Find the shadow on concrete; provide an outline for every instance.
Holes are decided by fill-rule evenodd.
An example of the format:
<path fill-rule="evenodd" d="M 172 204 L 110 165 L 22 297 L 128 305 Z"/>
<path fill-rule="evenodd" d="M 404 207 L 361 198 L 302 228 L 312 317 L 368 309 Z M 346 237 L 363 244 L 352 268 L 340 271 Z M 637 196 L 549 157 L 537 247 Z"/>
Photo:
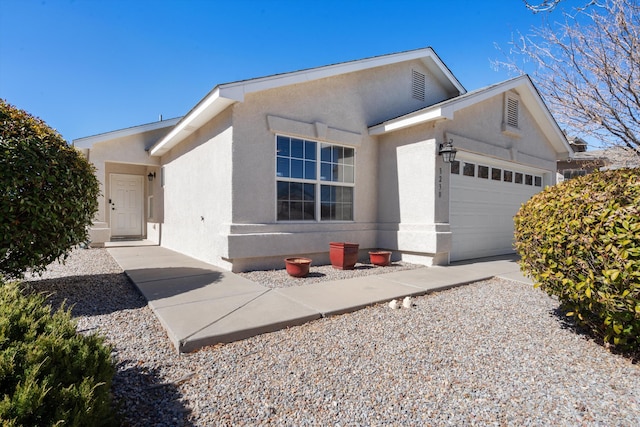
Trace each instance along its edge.
<path fill-rule="evenodd" d="M 455 261 L 450 263 L 451 266 L 460 265 L 471 265 L 479 263 L 483 263 L 495 261 L 507 261 L 516 262 L 520 259 L 519 255 L 513 253 L 509 253 L 511 254 L 498 255 L 486 257 L 472 259 L 459 261 Z"/>
<path fill-rule="evenodd" d="M 159 370 L 140 366 L 136 360 L 122 360 L 117 365 L 117 371 L 112 383 L 113 403 L 115 408 L 119 415 L 122 426 L 140 427 L 165 425 L 180 426 L 193 426 L 188 420 L 190 410 L 183 404 L 181 394 L 176 384 L 164 381 L 161 377 Z"/>
<path fill-rule="evenodd" d="M 115 273 L 111 274 L 101 274 L 73 276 L 36 280 L 23 281 L 25 288 L 33 292 L 42 293 L 47 296 L 47 301 L 55 309 L 59 307 L 64 303 L 67 308 L 71 308 L 72 316 L 92 316 L 108 314 L 127 309 L 136 309 L 146 306 L 146 300 L 136 289 L 124 273 Z"/>
<path fill-rule="evenodd" d="M 148 268 L 127 270 L 126 273 L 138 289 L 148 301 L 163 299 L 205 288 L 209 286 L 224 286 L 222 280 L 225 275 L 224 273 L 200 268 L 184 267 L 167 267 L 165 268 Z"/>
<path fill-rule="evenodd" d="M 326 275 L 326 274 L 319 272 L 315 272 L 311 271 L 304 277 L 309 278 L 318 278 L 325 277 Z"/>

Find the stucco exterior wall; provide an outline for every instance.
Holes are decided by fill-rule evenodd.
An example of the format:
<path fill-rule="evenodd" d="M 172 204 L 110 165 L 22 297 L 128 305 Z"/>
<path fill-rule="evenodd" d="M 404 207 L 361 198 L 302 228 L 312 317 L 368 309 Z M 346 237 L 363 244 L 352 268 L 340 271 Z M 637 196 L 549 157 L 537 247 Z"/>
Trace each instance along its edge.
<path fill-rule="evenodd" d="M 361 249 L 378 247 L 378 144 L 376 139 L 368 135 L 368 127 L 381 121 L 415 110 L 444 99 L 448 96 L 420 61 L 413 61 L 266 91 L 247 95 L 244 101 L 233 106 L 233 142 L 232 221 L 228 229 L 228 257 L 233 260 L 235 271 L 247 268 L 281 266 L 283 257 L 291 255 L 307 255 L 324 260 L 330 241 L 350 241 L 359 243 Z M 353 147 L 356 151 L 354 202 L 354 221 L 342 222 L 311 221 L 305 222 L 276 221 L 276 134 L 306 138 L 312 140 Z M 412 69 L 426 74 L 425 89 L 426 98 L 423 102 L 412 98 Z"/>
<path fill-rule="evenodd" d="M 556 153 L 523 103 L 519 105 L 519 131 L 517 135 L 502 130 L 504 106 L 504 95 L 501 94 L 490 98 L 485 101 L 457 111 L 454 116 L 454 120 L 438 122 L 437 131 L 447 140 L 452 139 L 454 144 L 457 149 L 506 160 L 549 171 L 556 171 Z M 549 185 L 556 182 L 544 182 Z"/>
<path fill-rule="evenodd" d="M 548 121 L 547 109 L 540 109 L 538 96 L 531 92 L 530 81 L 515 80 L 462 96 L 450 102 L 441 102 L 459 94 L 448 91 L 460 85 L 440 83 L 420 59 L 375 67 L 342 68 L 339 75 L 330 67 L 311 74 L 304 72 L 247 81 L 219 85 L 184 118 L 122 130 L 79 140 L 84 152 L 95 165 L 102 192 L 96 223 L 105 228 L 110 220 L 109 206 L 105 203 L 110 194 L 109 175 L 113 173 L 145 176 L 156 173 L 153 181 L 144 180 L 144 212 L 146 237 L 174 250 L 233 271 L 281 267 L 286 256 L 310 256 L 316 264 L 328 263 L 329 241 L 359 242 L 362 260 L 370 248 L 390 249 L 404 260 L 428 265 L 448 263 L 452 245 L 450 218 L 456 219 L 456 208 L 450 216 L 450 167 L 438 154 L 439 145 L 451 140 L 463 158 L 499 165 L 514 162 L 522 169 L 543 176 L 545 186 L 555 183 L 556 156 L 561 155 L 562 145 L 556 124 Z M 276 135 L 301 138 L 355 149 L 353 221 L 277 221 Z M 491 95 L 509 88 L 520 101 L 517 128 L 505 125 L 505 94 Z M 416 99 L 417 87 L 412 84 L 421 77 L 415 71 L 424 75 L 424 100 Z M 162 139 L 172 128 L 176 130 L 154 147 L 154 158 L 144 151 Z M 469 229 L 478 229 L 474 216 Z M 316 200 L 316 213 L 320 212 L 320 200 Z M 503 198 L 503 190 L 493 192 Z M 532 106 L 532 115 L 525 104 Z"/>
<path fill-rule="evenodd" d="M 404 260 L 430 265 L 446 262 L 446 254 L 450 247 L 450 235 L 446 217 L 448 213 L 448 168 L 437 154 L 439 141 L 436 137 L 433 124 L 429 123 L 386 134 L 381 136 L 379 143 L 378 182 L 378 201 L 379 223 L 378 246 L 401 252 Z"/>
<path fill-rule="evenodd" d="M 504 93 L 455 112 L 453 120 L 441 120 L 415 126 L 381 135 L 379 139 L 378 184 L 378 219 L 379 225 L 378 246 L 402 252 L 404 259 L 421 263 L 446 263 L 451 249 L 451 235 L 449 223 L 450 187 L 450 165 L 444 163 L 438 153 L 439 144 L 452 140 L 459 152 L 468 152 L 516 163 L 539 171 L 543 176 L 545 186 L 555 184 L 555 163 L 556 153 L 523 103 L 519 105 L 519 129 L 517 133 L 503 131 L 504 111 Z"/>
<path fill-rule="evenodd" d="M 230 265 L 223 259 L 227 253 L 226 244 L 221 233 L 222 225 L 231 222 L 231 178 L 233 172 L 231 110 L 228 109 L 206 125 L 198 129 L 186 140 L 164 155 L 161 160 L 164 178 L 164 185 L 161 189 L 162 197 L 165 202 L 160 232 L 162 245 L 169 248 L 224 268 L 230 269 Z"/>
<path fill-rule="evenodd" d="M 162 137 L 168 133 L 171 125 L 151 130 L 138 132 L 124 136 L 115 136 L 110 138 L 108 133 L 103 139 L 93 143 L 92 138 L 103 138 L 102 135 L 80 139 L 81 145 L 77 148 L 82 151 L 88 159 L 96 168 L 96 176 L 99 182 L 100 193 L 98 197 L 98 209 L 95 216 L 93 225 L 90 230 L 90 234 L 93 246 L 103 246 L 103 243 L 110 240 L 111 236 L 110 219 L 111 207 L 108 202 L 110 195 L 109 181 L 111 173 L 120 173 L 145 176 L 150 172 L 157 170 L 159 159 L 150 157 L 145 150 Z M 144 209 L 143 216 L 147 219 L 149 207 L 147 201 L 149 187 L 145 184 L 143 205 Z M 159 210 L 161 205 L 154 205 L 155 212 Z M 89 144 L 84 147 L 82 143 Z"/>

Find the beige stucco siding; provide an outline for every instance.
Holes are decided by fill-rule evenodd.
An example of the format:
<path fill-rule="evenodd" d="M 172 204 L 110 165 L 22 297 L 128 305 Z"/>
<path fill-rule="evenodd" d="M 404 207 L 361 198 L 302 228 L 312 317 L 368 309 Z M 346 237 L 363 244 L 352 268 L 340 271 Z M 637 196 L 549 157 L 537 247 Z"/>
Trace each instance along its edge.
<path fill-rule="evenodd" d="M 377 247 L 378 195 L 378 144 L 376 138 L 368 136 L 368 127 L 380 121 L 415 110 L 446 98 L 448 94 L 437 84 L 420 61 L 415 61 L 293 85 L 246 95 L 244 102 L 235 104 L 233 108 L 233 142 L 232 221 L 228 233 L 229 256 L 238 267 L 244 258 L 281 257 L 287 255 L 316 254 L 328 251 L 328 242 L 334 240 L 359 242 L 362 248 Z M 353 147 L 356 151 L 354 222 L 311 222 L 301 223 L 276 221 L 276 208 L 275 137 L 277 133 Z M 426 101 L 419 101 L 411 97 L 411 72 L 413 68 L 425 74 Z M 274 121 L 278 122 L 278 131 L 272 128 Z"/>
<path fill-rule="evenodd" d="M 96 176 L 99 181 L 101 193 L 98 197 L 98 210 L 95 221 L 100 222 L 109 222 L 109 207 L 107 201 L 110 193 L 109 184 L 109 173 L 147 174 L 147 168 L 155 168 L 159 163 L 159 159 L 150 157 L 145 149 L 163 136 L 169 131 L 165 128 L 154 130 L 118 138 L 110 139 L 93 144 L 90 148 L 88 154 L 89 161 L 96 167 Z"/>
<path fill-rule="evenodd" d="M 552 171 L 556 168 L 556 153 L 524 104 L 520 101 L 519 110 L 519 131 L 517 135 L 502 130 L 504 103 L 504 95 L 501 94 L 490 98 L 485 101 L 457 111 L 452 120 L 438 122 L 437 129 L 444 139 L 452 139 L 456 148 L 501 159 L 512 161 L 525 165 Z"/>
<path fill-rule="evenodd" d="M 439 141 L 436 137 L 433 124 L 429 123 L 405 129 L 381 136 L 379 141 L 378 184 L 378 222 L 378 246 L 402 252 L 405 260 L 429 264 L 447 261 L 445 252 L 450 248 L 450 236 L 446 218 L 448 210 L 448 166 L 443 164 L 436 151 Z"/>
<path fill-rule="evenodd" d="M 194 132 L 189 138 L 162 157 L 165 184 L 163 189 L 165 204 L 164 209 L 163 226 L 161 234 L 162 245 L 169 248 L 225 268 L 229 267 L 222 258 L 226 252 L 225 243 L 220 231 L 224 224 L 231 221 L 231 212 L 232 140 L 231 111 L 227 110 L 206 125 Z"/>
<path fill-rule="evenodd" d="M 107 236 L 109 215 L 106 203 L 110 173 L 138 175 L 134 178 L 117 176 L 120 189 L 123 182 L 134 182 L 138 193 L 140 177 L 156 173 L 156 180 L 144 180 L 146 236 L 166 247 L 233 271 L 281 267 L 286 256 L 310 256 L 316 264 L 328 263 L 329 241 L 359 242 L 363 261 L 369 248 L 393 249 L 395 258 L 428 265 L 446 263 L 454 251 L 452 229 L 464 240 L 462 229 L 477 229 L 475 216 L 463 228 L 457 220 L 473 206 L 499 206 L 475 194 L 506 195 L 494 173 L 492 186 L 475 187 L 450 175 L 450 168 L 438 153 L 440 144 L 451 140 L 463 160 L 489 166 L 493 172 L 503 168 L 529 173 L 529 185 L 539 188 L 555 183 L 555 161 L 563 156 L 564 138 L 526 76 L 469 93 L 460 94 L 464 89 L 425 51 L 424 62 L 411 53 L 219 85 L 184 117 L 79 139 L 79 146 L 96 166 L 103 193 L 95 229 Z M 295 185 L 284 190 L 278 206 L 278 181 L 299 182 L 296 178 L 276 177 L 276 140 L 277 134 L 355 149 L 354 182 L 333 185 L 353 187 L 353 206 L 342 198 L 351 193 L 336 191 L 330 212 L 346 212 L 345 221 L 329 221 L 313 218 L 311 202 L 295 200 L 300 191 Z M 314 162 L 307 157 L 304 163 L 286 154 L 280 156 L 281 170 L 310 167 Z M 304 184 L 315 184 L 315 217 L 328 209 L 319 200 L 326 182 L 307 179 Z M 327 165 L 342 176 L 351 172 L 351 165 L 322 163 L 316 159 L 316 171 L 326 175 Z M 278 221 L 278 208 L 285 210 L 290 202 L 292 216 L 304 213 L 306 220 Z M 509 125 L 505 124 L 505 99 L 509 98 Z M 135 234 L 119 226 L 121 234 Z M 514 117 L 515 104 L 518 108 L 517 123 Z M 152 158 L 145 149 L 152 147 Z M 530 183 L 534 174 L 538 184 Z"/>
<path fill-rule="evenodd" d="M 417 255 L 432 256 L 432 263 L 447 262 L 448 253 L 451 249 L 450 215 L 450 166 L 443 163 L 438 153 L 439 145 L 451 139 L 460 153 L 468 152 L 516 163 L 537 170 L 544 178 L 544 186 L 555 183 L 555 152 L 523 102 L 519 107 L 519 132 L 503 132 L 504 94 L 499 94 L 484 101 L 456 111 L 452 120 L 429 122 L 381 135 L 379 139 L 378 182 L 378 245 L 408 254 L 407 260 Z"/>
<path fill-rule="evenodd" d="M 377 148 L 373 138 L 368 136 L 368 127 L 382 120 L 411 111 L 446 98 L 447 94 L 428 73 L 419 60 L 320 80 L 247 95 L 245 101 L 234 106 L 234 134 L 233 163 L 239 166 L 234 171 L 233 223 L 273 223 L 275 219 L 275 135 L 268 127 L 267 116 L 271 115 L 308 124 L 320 123 L 330 128 L 361 135 L 356 147 L 356 222 L 366 222 L 375 221 L 376 204 L 376 190 Z M 411 97 L 411 69 L 416 69 L 426 74 L 426 100 L 421 102 Z M 322 141 L 321 137 L 313 138 L 313 135 L 295 135 Z"/>

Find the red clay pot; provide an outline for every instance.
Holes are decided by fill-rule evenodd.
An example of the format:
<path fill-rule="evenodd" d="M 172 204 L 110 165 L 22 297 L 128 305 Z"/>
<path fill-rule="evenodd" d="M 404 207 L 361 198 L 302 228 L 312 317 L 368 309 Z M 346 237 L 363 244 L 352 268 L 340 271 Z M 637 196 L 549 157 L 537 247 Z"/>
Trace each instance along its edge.
<path fill-rule="evenodd" d="M 333 267 L 337 269 L 344 270 L 353 269 L 358 260 L 358 256 L 359 244 L 355 243 L 339 242 L 330 242 L 330 259 Z"/>
<path fill-rule="evenodd" d="M 390 261 L 391 253 L 390 251 L 370 251 L 369 254 L 371 263 L 378 266 L 386 266 L 390 265 Z"/>
<path fill-rule="evenodd" d="M 308 258 L 298 257 L 294 257 L 290 258 L 285 259 L 286 270 L 288 274 L 294 277 L 305 277 L 309 272 L 310 264 L 312 260 Z"/>

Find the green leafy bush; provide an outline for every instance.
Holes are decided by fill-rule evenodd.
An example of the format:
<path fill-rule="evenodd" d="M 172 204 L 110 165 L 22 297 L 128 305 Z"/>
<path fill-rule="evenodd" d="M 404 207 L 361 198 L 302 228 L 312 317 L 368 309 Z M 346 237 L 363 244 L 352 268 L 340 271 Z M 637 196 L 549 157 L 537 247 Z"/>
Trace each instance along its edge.
<path fill-rule="evenodd" d="M 95 335 L 84 336 L 77 333 L 69 311 L 62 308 L 53 312 L 41 294 L 24 295 L 16 283 L 4 283 L 0 282 L 0 418 L 5 426 L 45 426 L 62 424 L 76 426 L 114 425 L 114 418 L 111 407 L 110 387 L 115 370 L 110 355 L 111 349 L 103 344 L 103 339 Z"/>
<path fill-rule="evenodd" d="M 38 272 L 43 270 L 48 264 L 61 257 L 65 258 L 73 247 L 87 240 L 87 230 L 97 209 L 98 182 L 92 165 L 76 150 L 68 145 L 59 134 L 42 121 L 0 99 L 0 273 L 8 277 L 18 277 L 28 269 Z"/>
<path fill-rule="evenodd" d="M 606 342 L 622 350 L 637 350 L 640 345 L 640 169 L 621 169 L 596 173 L 570 180 L 544 190 L 522 206 L 515 218 L 516 249 L 521 257 L 521 268 L 548 294 L 557 296 L 567 315 L 574 316 L 579 324 L 587 327 Z"/>

